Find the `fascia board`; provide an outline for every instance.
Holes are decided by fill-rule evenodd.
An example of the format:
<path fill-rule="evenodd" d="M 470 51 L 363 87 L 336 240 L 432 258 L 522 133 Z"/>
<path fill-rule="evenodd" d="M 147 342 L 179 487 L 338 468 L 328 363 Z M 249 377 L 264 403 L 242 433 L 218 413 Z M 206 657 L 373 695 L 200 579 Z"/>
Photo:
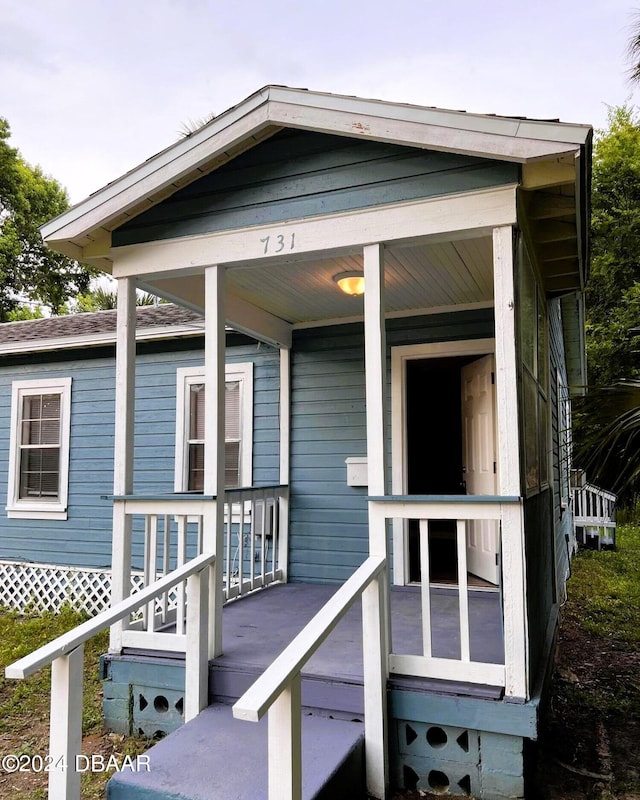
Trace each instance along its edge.
<path fill-rule="evenodd" d="M 270 121 L 278 126 L 299 128 L 322 132 L 447 152 L 454 152 L 476 157 L 491 158 L 521 163 L 575 153 L 578 148 L 575 143 L 534 139 L 485 131 L 422 124 L 422 122 L 399 120 L 349 112 L 333 111 L 330 115 L 322 108 L 301 107 L 291 104 L 270 102 Z"/>
<path fill-rule="evenodd" d="M 302 107 L 317 108 L 329 111 L 339 111 L 420 124 L 503 136 L 563 143 L 570 145 L 584 144 L 592 129 L 590 125 L 477 114 L 468 112 L 426 107 L 324 93 L 310 92 L 283 87 L 271 87 L 269 99 L 271 103 L 282 102 Z"/>
<path fill-rule="evenodd" d="M 96 333 L 37 340 L 30 340 L 0 344 L 0 356 L 4 356 L 49 351 L 53 351 L 110 345 L 116 343 L 116 331 Z M 176 326 L 152 327 L 136 330 L 136 341 L 167 339 L 194 336 L 201 336 L 205 333 L 203 326 L 182 325 Z"/>

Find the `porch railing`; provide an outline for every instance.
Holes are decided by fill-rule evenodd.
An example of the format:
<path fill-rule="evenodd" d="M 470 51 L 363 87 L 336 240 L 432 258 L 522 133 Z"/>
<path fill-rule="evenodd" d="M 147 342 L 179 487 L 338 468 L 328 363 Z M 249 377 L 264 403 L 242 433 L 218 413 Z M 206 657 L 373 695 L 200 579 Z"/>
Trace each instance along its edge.
<path fill-rule="evenodd" d="M 268 800 L 301 800 L 302 790 L 301 715 L 301 670 L 357 599 L 363 597 L 363 634 L 371 633 L 370 620 L 377 618 L 380 623 L 382 581 L 386 581 L 386 558 L 370 556 L 340 588 L 249 689 L 233 706 L 234 718 L 257 722 L 268 712 Z M 382 666 L 386 649 L 384 627 L 379 624 L 377 637 L 367 636 L 363 648 L 364 668 L 366 760 L 368 767 L 368 784 L 370 789 L 376 785 L 376 777 L 370 775 L 373 770 L 380 771 L 384 758 L 383 716 L 386 699 L 386 676 Z M 374 796 L 382 797 L 379 786 Z"/>
<path fill-rule="evenodd" d="M 463 496 L 449 497 L 388 496 L 370 499 L 370 518 L 413 520 L 419 520 L 419 532 L 421 575 L 428 576 L 431 557 L 429 535 L 429 522 L 436 520 L 454 520 L 457 560 L 457 585 L 448 590 L 457 594 L 458 618 L 457 630 L 451 635 L 459 640 L 459 657 L 434 653 L 433 634 L 437 620 L 433 606 L 434 593 L 429 580 L 422 579 L 420 586 L 421 603 L 422 653 L 389 652 L 389 673 L 439 679 L 452 680 L 504 687 L 506 694 L 521 698 L 526 697 L 525 631 L 523 583 L 520 575 L 521 566 L 512 559 L 513 552 L 522 551 L 522 526 L 521 503 L 519 497 Z M 495 618 L 490 619 L 491 637 L 497 641 L 494 651 L 474 658 L 470 612 L 470 587 L 468 577 L 467 551 L 473 523 L 494 521 L 495 557 L 499 563 L 495 600 Z M 500 563 L 505 556 L 509 563 Z"/>
<path fill-rule="evenodd" d="M 287 566 L 288 486 L 272 486 L 227 490 L 224 500 L 224 532 L 222 553 L 223 597 L 226 601 L 276 582 L 286 580 Z M 123 527 L 130 529 L 128 563 L 142 568 L 142 582 L 144 587 L 151 585 L 160 577 L 181 566 L 207 549 L 205 531 L 206 519 L 215 519 L 215 499 L 196 495 L 176 495 L 153 497 L 128 496 L 114 499 L 117 514 L 123 518 Z M 178 652 L 185 652 L 186 582 L 181 582 L 149 601 L 134 619 L 122 621 L 119 637 L 122 646 Z M 128 587 L 129 581 L 123 575 L 122 584 Z"/>
<path fill-rule="evenodd" d="M 588 544 L 589 539 L 594 540 L 598 550 L 602 545 L 615 546 L 615 534 L 616 530 L 615 511 L 616 496 L 617 495 L 588 483 L 583 486 L 576 488 L 573 495 L 574 515 L 574 524 L 577 530 L 582 529 L 577 535 L 578 541 L 582 544 Z"/>
<path fill-rule="evenodd" d="M 51 685 L 50 738 L 46 767 L 49 772 L 48 800 L 80 800 L 80 772 L 85 768 L 78 758 L 81 754 L 82 734 L 82 687 L 84 643 L 100 632 L 147 605 L 158 602 L 165 593 L 187 581 L 188 602 L 185 635 L 185 721 L 192 719 L 208 704 L 208 661 L 210 656 L 208 587 L 213 578 L 214 555 L 199 555 L 140 591 L 5 668 L 6 678 L 25 678 L 47 665 L 52 664 Z"/>

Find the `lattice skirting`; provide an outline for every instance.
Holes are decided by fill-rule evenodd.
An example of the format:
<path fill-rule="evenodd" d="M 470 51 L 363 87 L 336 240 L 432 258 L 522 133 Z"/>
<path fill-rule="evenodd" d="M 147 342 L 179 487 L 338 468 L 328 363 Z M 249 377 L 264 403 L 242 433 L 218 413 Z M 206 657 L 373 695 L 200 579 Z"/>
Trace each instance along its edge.
<path fill-rule="evenodd" d="M 68 604 L 91 615 L 95 615 L 109 606 L 111 587 L 111 574 L 110 570 L 33 563 L 5 562 L 0 561 L 0 605 L 22 612 L 29 610 L 38 612 L 59 610 L 62 605 Z M 133 574 L 132 579 L 132 593 L 144 587 L 143 574 Z"/>

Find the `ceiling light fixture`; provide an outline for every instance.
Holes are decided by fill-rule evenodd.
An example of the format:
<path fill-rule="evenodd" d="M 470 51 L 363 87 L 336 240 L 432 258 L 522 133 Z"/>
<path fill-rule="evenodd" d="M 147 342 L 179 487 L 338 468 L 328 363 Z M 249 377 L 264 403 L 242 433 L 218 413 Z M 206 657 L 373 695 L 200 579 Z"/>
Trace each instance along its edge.
<path fill-rule="evenodd" d="M 364 274 L 359 271 L 346 271 L 333 276 L 333 279 L 344 293 L 353 296 L 359 296 L 363 294 L 365 289 Z"/>

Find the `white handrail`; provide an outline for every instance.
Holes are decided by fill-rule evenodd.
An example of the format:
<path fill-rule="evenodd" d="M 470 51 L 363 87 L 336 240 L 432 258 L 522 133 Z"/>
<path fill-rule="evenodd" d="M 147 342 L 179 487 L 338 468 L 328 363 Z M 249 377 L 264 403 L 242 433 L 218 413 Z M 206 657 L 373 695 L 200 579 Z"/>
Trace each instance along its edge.
<path fill-rule="evenodd" d="M 268 800 L 300 800 L 302 787 L 300 738 L 301 726 L 301 669 L 318 649 L 355 601 L 374 582 L 385 576 L 386 561 L 384 557 L 370 556 L 342 586 L 233 706 L 233 716 L 238 719 L 257 722 L 269 710 L 268 747 Z M 365 693 L 367 689 L 367 675 L 375 675 L 375 669 L 369 667 L 368 660 L 381 663 L 382 642 L 368 641 L 363 649 L 365 682 Z M 375 721 L 365 716 L 365 736 L 368 724 L 375 728 Z"/>
<path fill-rule="evenodd" d="M 208 662 L 211 646 L 208 621 L 209 601 L 209 584 L 213 579 L 214 554 L 202 554 L 145 588 L 5 668 L 7 678 L 25 678 L 51 662 L 51 686 L 50 736 L 48 762 L 50 767 L 48 794 L 49 800 L 80 800 L 80 772 L 78 765 L 82 739 L 82 683 L 84 643 L 91 638 L 179 583 L 188 580 L 188 594 L 185 669 L 185 720 L 193 719 L 208 703 Z"/>
<path fill-rule="evenodd" d="M 154 598 L 194 574 L 213 564 L 216 555 L 202 554 L 140 591 L 66 633 L 6 667 L 5 674 L 6 678 L 22 679 L 27 677 L 53 661 L 54 659 L 67 654 L 77 647 L 123 618 Z"/>

